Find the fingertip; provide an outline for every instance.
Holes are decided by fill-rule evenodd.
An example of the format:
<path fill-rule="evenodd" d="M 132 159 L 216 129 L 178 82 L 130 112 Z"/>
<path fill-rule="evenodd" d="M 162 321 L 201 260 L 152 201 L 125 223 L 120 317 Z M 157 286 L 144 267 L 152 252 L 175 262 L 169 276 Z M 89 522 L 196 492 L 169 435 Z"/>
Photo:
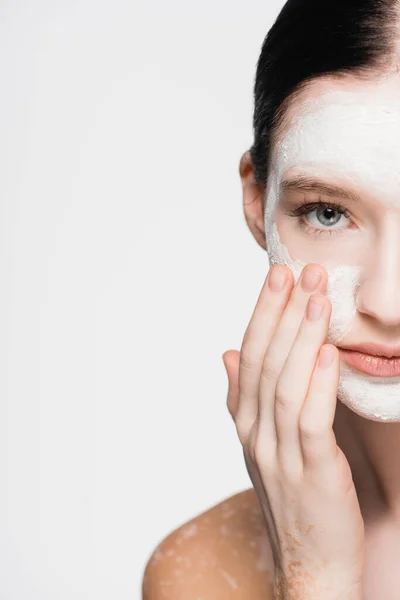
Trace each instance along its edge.
<path fill-rule="evenodd" d="M 330 344 L 324 344 L 321 348 L 319 353 L 318 362 L 318 368 L 322 369 L 326 369 L 332 366 L 335 358 L 335 347 Z"/>

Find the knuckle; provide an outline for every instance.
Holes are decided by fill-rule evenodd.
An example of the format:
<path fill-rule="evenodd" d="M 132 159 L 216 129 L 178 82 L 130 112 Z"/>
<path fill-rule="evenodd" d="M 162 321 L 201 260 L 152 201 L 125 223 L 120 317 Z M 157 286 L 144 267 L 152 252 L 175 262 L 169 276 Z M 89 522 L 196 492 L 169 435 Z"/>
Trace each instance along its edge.
<path fill-rule="evenodd" d="M 282 384 L 276 386 L 275 395 L 275 405 L 278 410 L 283 411 L 287 411 L 290 405 L 288 392 L 283 388 Z"/>
<path fill-rule="evenodd" d="M 299 420 L 299 428 L 301 436 L 303 441 L 307 443 L 308 442 L 310 443 L 317 442 L 324 434 L 323 428 L 316 423 L 310 418 L 304 419 L 305 418 Z"/>
<path fill-rule="evenodd" d="M 275 463 L 274 456 L 271 445 L 268 440 L 265 439 L 265 436 L 257 435 L 254 441 L 252 451 L 253 459 L 259 470 L 261 470 L 264 474 L 268 473 L 272 473 L 273 467 Z"/>
<path fill-rule="evenodd" d="M 240 355 L 240 360 L 239 365 L 240 369 L 247 370 L 252 370 L 256 363 L 256 361 L 252 354 L 249 343 L 243 343 L 241 348 Z"/>
<path fill-rule="evenodd" d="M 267 382 L 272 382 L 276 380 L 277 376 L 277 369 L 275 365 L 266 357 L 262 366 L 261 373 L 261 377 Z"/>

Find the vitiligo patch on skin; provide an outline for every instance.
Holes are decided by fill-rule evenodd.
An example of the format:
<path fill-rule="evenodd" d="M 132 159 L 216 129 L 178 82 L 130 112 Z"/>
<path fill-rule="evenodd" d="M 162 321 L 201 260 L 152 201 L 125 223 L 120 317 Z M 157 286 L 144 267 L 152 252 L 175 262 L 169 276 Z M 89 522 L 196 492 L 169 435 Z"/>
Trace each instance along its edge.
<path fill-rule="evenodd" d="M 222 575 L 226 580 L 232 588 L 237 589 L 238 587 L 237 581 L 228 573 L 223 569 L 221 568 L 219 569 Z"/>
<path fill-rule="evenodd" d="M 191 523 L 193 524 L 188 525 L 181 530 L 182 536 L 185 538 L 187 538 L 195 536 L 198 532 L 198 528 L 196 524 L 195 523 Z"/>
<path fill-rule="evenodd" d="M 288 170 L 320 176 L 344 176 L 362 189 L 368 189 L 381 203 L 383 209 L 400 209 L 400 80 L 396 79 L 372 85 L 360 87 L 360 91 L 334 90 L 303 102 L 299 111 L 291 118 L 282 139 L 278 141 L 270 163 L 266 200 L 265 225 L 268 253 L 271 266 L 278 263 L 285 264 L 291 269 L 296 284 L 306 263 L 302 261 L 300 256 L 292 256 L 280 239 L 276 219 L 280 183 Z M 337 397 L 354 412 L 370 420 L 391 422 L 400 421 L 400 378 L 374 378 L 362 374 L 341 362 Z M 326 268 L 328 276 L 327 295 L 332 305 L 332 312 L 327 342 L 337 345 L 350 333 L 357 311 L 357 292 L 365 265 L 361 262 L 357 265 L 350 263 L 352 256 L 348 258 L 349 264 L 334 264 L 335 256 L 331 257 L 329 265 L 320 261 L 318 254 L 318 241 L 314 239 L 315 259 L 307 261 L 321 264 Z M 295 239 L 291 246 L 293 255 L 296 247 Z M 399 246 L 392 250 L 400 256 Z"/>

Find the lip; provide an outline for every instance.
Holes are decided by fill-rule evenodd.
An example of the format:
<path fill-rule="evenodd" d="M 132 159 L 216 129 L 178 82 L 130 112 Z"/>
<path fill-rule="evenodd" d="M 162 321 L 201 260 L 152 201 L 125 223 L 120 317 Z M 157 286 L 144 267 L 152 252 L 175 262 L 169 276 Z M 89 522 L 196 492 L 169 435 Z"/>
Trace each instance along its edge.
<path fill-rule="evenodd" d="M 391 358 L 384 356 L 380 356 L 354 350 L 345 349 L 341 347 L 338 347 L 340 358 L 349 366 L 364 374 L 376 377 L 383 377 L 387 378 L 400 376 L 400 356 L 395 356 Z M 366 344 L 362 346 L 365 348 Z"/>
<path fill-rule="evenodd" d="M 400 357 L 400 345 L 390 347 L 383 344 L 368 342 L 359 344 L 349 345 L 344 344 L 340 346 L 342 349 L 354 351 L 369 355 L 387 358 L 393 358 Z"/>

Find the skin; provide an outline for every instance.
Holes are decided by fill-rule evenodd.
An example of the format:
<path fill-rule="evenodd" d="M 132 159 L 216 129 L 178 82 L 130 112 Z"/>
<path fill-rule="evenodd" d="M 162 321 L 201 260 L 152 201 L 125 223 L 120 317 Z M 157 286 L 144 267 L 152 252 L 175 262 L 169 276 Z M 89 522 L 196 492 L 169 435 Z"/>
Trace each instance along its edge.
<path fill-rule="evenodd" d="M 374 261 L 367 260 L 362 264 L 364 276 L 357 295 L 358 308 L 351 332 L 341 342 L 354 343 L 368 340 L 388 343 L 392 345 L 400 343 L 400 304 L 392 301 L 400 291 L 400 209 L 390 209 L 381 202 L 377 191 L 365 197 L 365 190 L 361 189 L 360 194 L 362 199 L 357 214 L 358 225 L 370 244 L 374 244 Z M 349 446 L 348 437 L 357 438 L 365 458 L 361 466 L 358 461 L 354 465 L 352 457 L 348 457 L 360 496 L 362 513 L 369 523 L 380 521 L 397 527 L 400 519 L 400 472 L 397 468 L 397 458 L 400 452 L 400 423 L 381 423 L 363 418 L 337 403 L 338 420 L 347 424 L 346 431 L 338 430 L 340 445 L 344 444 L 346 456 Z M 255 182 L 254 173 L 249 154 L 245 153 L 241 159 L 240 172 L 243 188 L 243 203 L 246 221 L 255 238 L 263 249 L 267 250 L 263 218 L 263 192 Z M 293 218 L 285 217 L 278 212 L 277 220 L 281 239 L 293 254 L 301 248 L 302 259 L 308 262 L 316 262 L 322 250 L 326 252 L 326 242 L 311 239 L 304 248 L 304 237 L 297 228 Z M 315 82 L 304 94 L 308 98 L 312 98 L 334 88 L 359 91 L 361 104 L 366 84 L 348 76 L 346 81 L 335 82 L 325 78 Z M 343 247 L 343 237 L 338 235 L 336 241 L 334 236 L 330 237 L 329 245 L 332 256 L 336 253 L 335 246 Z M 227 357 L 229 365 L 238 364 L 236 351 L 231 351 Z M 291 106 L 290 115 L 295 114 L 300 100 Z M 370 515 L 371 498 L 378 508 Z M 354 247 L 347 246 L 346 251 L 350 253 L 354 252 Z M 367 487 L 367 494 L 362 493 L 363 487 Z M 400 82 L 398 83 L 398 97 L 400 97 Z M 400 198 L 400 186 L 396 197 Z M 313 215 L 312 222 L 317 221 Z"/>
<path fill-rule="evenodd" d="M 275 565 L 275 597 L 287 599 L 318 599 L 361 598 L 364 557 L 364 529 L 358 501 L 347 460 L 336 444 L 332 429 L 336 402 L 336 392 L 339 374 L 338 353 L 334 347 L 326 346 L 332 357 L 330 366 L 315 366 L 319 350 L 326 337 L 331 310 L 330 302 L 322 293 L 326 288 L 326 271 L 317 265 L 307 265 L 298 283 L 294 287 L 292 274 L 286 266 L 278 265 L 271 269 L 244 338 L 241 351 L 238 403 L 233 413 L 239 437 L 244 449 L 247 469 L 256 491 L 266 522 Z M 283 274 L 285 283 L 282 290 L 275 289 L 274 278 Z M 319 284 L 311 285 L 310 275 L 320 272 Z M 321 307 L 320 317 L 312 312 L 315 307 Z"/>
<path fill-rule="evenodd" d="M 339 354 L 334 344 L 328 344 L 335 356 L 332 365 L 323 371 L 318 369 L 317 361 L 328 331 L 331 306 L 325 294 L 327 275 L 324 264 L 343 249 L 343 237 L 331 235 L 328 243 L 320 238 L 309 239 L 298 226 L 298 219 L 285 215 L 282 203 L 277 206 L 276 221 L 280 237 L 291 254 L 308 265 L 307 269 L 321 271 L 322 279 L 316 292 L 302 289 L 300 280 L 294 285 L 293 276 L 288 266 L 274 266 L 288 277 L 283 292 L 273 292 L 269 286 L 272 268 L 264 283 L 243 339 L 241 350 L 224 352 L 224 360 L 229 380 L 228 408 L 236 427 L 254 489 L 249 492 L 258 502 L 260 509 L 258 524 L 268 543 L 266 566 L 269 596 L 263 590 L 259 598 L 314 599 L 346 598 L 345 592 L 351 590 L 351 598 L 367 600 L 389 600 L 397 598 L 400 581 L 398 558 L 400 547 L 400 422 L 386 423 L 364 418 L 336 399 L 339 370 Z M 400 344 L 400 303 L 393 301 L 400 292 L 400 183 L 384 190 L 384 200 L 376 186 L 367 186 L 361 177 L 353 184 L 361 199 L 356 210 L 348 205 L 352 226 L 359 230 L 346 239 L 347 251 L 356 257 L 362 271 L 362 280 L 357 292 L 357 309 L 351 329 L 341 342 L 350 343 L 367 341 Z M 265 193 L 256 182 L 250 156 L 247 151 L 242 156 L 239 169 L 243 188 L 243 207 L 247 225 L 258 244 L 267 252 L 265 228 Z M 324 78 L 314 81 L 290 107 L 285 126 L 289 129 L 304 105 L 328 91 L 347 90 L 360 96 L 360 107 L 372 85 L 351 76 L 339 80 Z M 230 550 L 214 556 L 217 565 L 229 554 L 240 583 L 243 598 L 258 598 L 255 591 L 248 595 L 256 570 L 240 575 L 240 566 L 250 555 L 241 542 L 235 548 L 240 557 L 236 565 Z M 166 598 L 177 599 L 186 584 L 177 582 L 161 594 L 155 591 L 157 569 L 151 559 L 145 574 L 149 599 Z M 389 79 L 376 79 L 372 84 L 387 93 L 389 84 L 394 105 L 400 97 L 400 79 L 392 74 Z M 321 320 L 310 322 L 304 317 L 310 295 L 324 306 Z M 223 598 L 228 589 L 222 581 L 208 585 L 203 578 L 204 594 Z M 199 543 L 203 550 L 215 547 L 215 538 L 209 533 Z M 363 252 L 362 243 L 369 247 L 373 242 L 373 253 Z M 174 533 L 164 542 L 174 548 Z M 207 524 L 214 523 L 214 536 L 222 516 Z M 257 535 L 247 528 L 248 539 Z M 274 145 L 280 140 L 285 131 L 280 131 Z M 284 200 L 288 204 L 293 200 L 288 195 Z M 339 170 L 336 174 L 339 184 L 341 174 Z M 310 203 L 317 198 L 310 194 Z"/>
<path fill-rule="evenodd" d="M 332 304 L 328 341 L 335 344 L 345 339 L 350 341 L 355 332 L 362 342 L 362 332 L 358 331 L 357 305 L 361 305 L 371 280 L 370 271 L 381 267 L 377 264 L 376 245 L 379 241 L 378 228 L 382 228 L 381 242 L 384 246 L 382 270 L 389 269 L 393 272 L 387 283 L 391 286 L 385 306 L 387 327 L 391 326 L 391 311 L 397 312 L 399 301 L 396 288 L 399 260 L 393 242 L 397 241 L 400 200 L 398 192 L 400 185 L 398 165 L 400 160 L 399 147 L 400 132 L 399 85 L 398 79 L 385 77 L 376 85 L 375 81 L 364 85 L 362 92 L 352 90 L 349 85 L 303 100 L 292 124 L 284 128 L 269 164 L 265 222 L 270 264 L 286 263 L 297 278 L 310 255 L 314 260 L 317 243 L 319 262 L 328 267 L 329 283 L 326 294 Z M 400 381 L 393 378 L 371 378 L 342 365 L 337 397 L 353 411 L 368 419 L 387 421 L 400 421 Z M 326 188 L 323 192 L 324 198 L 338 201 L 349 214 L 343 214 L 336 209 L 331 212 L 331 224 L 322 226 L 323 210 L 307 209 L 309 224 L 292 214 L 293 205 L 302 201 L 319 200 L 318 193 L 309 189 L 313 180 L 329 185 L 338 186 L 352 196 L 342 199 L 337 191 L 329 198 Z M 279 227 L 291 247 L 290 252 L 280 239 L 273 214 L 278 201 L 281 207 L 278 213 Z M 300 188 L 299 177 L 306 178 L 306 187 Z M 384 282 L 381 277 L 375 292 L 379 293 Z M 376 210 L 369 198 L 377 198 Z M 382 220 L 382 207 L 386 211 Z"/>

